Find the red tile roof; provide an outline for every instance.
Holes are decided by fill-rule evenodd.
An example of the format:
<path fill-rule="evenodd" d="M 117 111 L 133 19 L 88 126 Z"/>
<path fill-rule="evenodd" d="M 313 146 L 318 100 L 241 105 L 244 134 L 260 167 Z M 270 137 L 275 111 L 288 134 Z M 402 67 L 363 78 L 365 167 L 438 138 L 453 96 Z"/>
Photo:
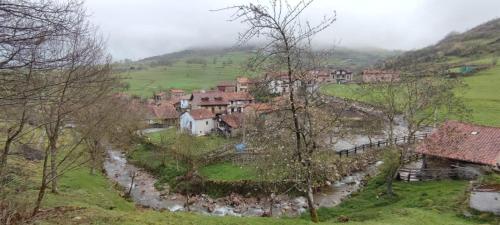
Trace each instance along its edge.
<path fill-rule="evenodd" d="M 221 116 L 221 120 L 225 122 L 227 124 L 232 128 L 237 128 L 241 127 L 243 119 L 243 114 L 241 113 L 231 113 L 233 114 L 229 114 Z"/>
<path fill-rule="evenodd" d="M 228 106 L 227 105 L 229 104 L 227 100 L 224 97 L 225 92 L 217 91 L 206 91 L 204 92 L 193 92 L 192 95 L 191 99 L 192 105 L 199 106 L 224 105 Z"/>
<path fill-rule="evenodd" d="M 247 77 L 237 77 L 236 82 L 242 84 L 246 84 L 250 83 L 250 79 Z"/>
<path fill-rule="evenodd" d="M 181 93 L 185 93 L 185 91 L 180 89 L 170 89 L 170 93 L 177 93 L 177 94 Z"/>
<path fill-rule="evenodd" d="M 246 92 L 225 92 L 223 95 L 224 99 L 228 101 L 246 100 L 253 100 L 254 98 L 250 93 Z"/>
<path fill-rule="evenodd" d="M 189 112 L 188 112 L 194 120 L 200 120 L 214 118 L 215 116 L 212 112 L 206 109 L 194 109 Z"/>
<path fill-rule="evenodd" d="M 219 87 L 234 87 L 237 85 L 233 82 L 231 81 L 222 81 L 216 86 Z"/>
<path fill-rule="evenodd" d="M 157 105 L 155 104 L 148 104 L 147 107 L 148 110 L 150 115 L 159 119 L 174 119 L 179 117 L 179 114 L 171 103 L 164 101 Z"/>
<path fill-rule="evenodd" d="M 500 128 L 475 125 L 454 121 L 446 121 L 438 130 L 434 132 L 421 144 L 417 147 L 416 151 L 423 154 L 464 161 L 475 163 L 495 166 L 500 163 Z"/>
<path fill-rule="evenodd" d="M 251 103 L 253 104 L 249 104 L 245 107 L 245 111 L 252 111 L 260 113 L 266 113 L 271 112 L 276 109 L 271 104 L 265 103 Z"/>

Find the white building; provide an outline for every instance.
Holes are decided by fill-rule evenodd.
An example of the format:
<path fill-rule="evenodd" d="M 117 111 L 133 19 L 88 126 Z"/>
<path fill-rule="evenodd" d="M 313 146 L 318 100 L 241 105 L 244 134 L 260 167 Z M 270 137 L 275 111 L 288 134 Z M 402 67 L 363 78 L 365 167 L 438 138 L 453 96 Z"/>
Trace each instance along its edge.
<path fill-rule="evenodd" d="M 215 123 L 214 119 L 215 115 L 210 111 L 206 109 L 200 108 L 202 109 L 194 109 L 188 112 L 183 113 L 180 118 L 180 127 L 182 131 L 187 132 L 193 135 L 200 136 L 206 135 L 212 132 L 215 128 Z"/>

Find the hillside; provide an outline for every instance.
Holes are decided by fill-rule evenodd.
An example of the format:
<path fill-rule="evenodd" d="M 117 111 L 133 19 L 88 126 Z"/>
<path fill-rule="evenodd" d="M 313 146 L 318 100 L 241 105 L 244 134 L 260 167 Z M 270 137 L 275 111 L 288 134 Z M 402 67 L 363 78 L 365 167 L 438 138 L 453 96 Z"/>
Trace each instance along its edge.
<path fill-rule="evenodd" d="M 464 64 L 490 64 L 499 57 L 500 51 L 500 18 L 498 18 L 479 25 L 463 33 L 452 32 L 437 43 L 422 49 L 407 52 L 396 57 L 392 58 L 385 63 L 385 67 L 390 68 L 403 68 L 418 65 L 424 66 L 434 64 L 446 65 L 451 67 Z"/>
<path fill-rule="evenodd" d="M 114 66 L 115 71 L 125 78 L 129 85 L 128 93 L 144 97 L 150 96 L 153 92 L 170 88 L 180 88 L 190 91 L 196 89 L 208 89 L 215 86 L 219 82 L 225 80 L 231 80 L 238 76 L 252 76 L 256 74 L 245 69 L 249 58 L 253 55 L 254 49 L 250 48 L 229 48 L 193 49 L 146 58 L 135 62 L 120 63 Z M 355 49 L 337 48 L 332 51 L 326 59 L 324 64 L 334 67 L 350 68 L 355 71 L 357 71 L 400 53 L 393 51 L 388 51 L 377 49 Z"/>

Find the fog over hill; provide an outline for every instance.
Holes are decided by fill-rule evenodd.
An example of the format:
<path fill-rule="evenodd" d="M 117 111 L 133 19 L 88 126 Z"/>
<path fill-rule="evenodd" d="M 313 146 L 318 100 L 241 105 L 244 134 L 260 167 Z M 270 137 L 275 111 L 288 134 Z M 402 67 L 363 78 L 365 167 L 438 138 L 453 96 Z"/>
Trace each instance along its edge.
<path fill-rule="evenodd" d="M 313 22 L 321 19 L 323 15 L 337 12 L 337 20 L 332 27 L 319 34 L 314 41 L 328 46 L 363 47 L 368 46 L 387 49 L 401 49 L 405 50 L 416 49 L 435 43 L 451 31 L 462 32 L 483 22 L 500 16 L 500 0 L 404 0 L 382 0 L 378 1 L 368 0 L 316 0 L 304 13 L 303 19 Z M 228 6 L 248 3 L 250 0 L 187 0 L 183 1 L 165 0 L 149 0 L 145 1 L 129 0 L 86 0 L 86 6 L 91 14 L 91 20 L 97 25 L 108 40 L 109 49 L 115 59 L 131 58 L 136 60 L 142 58 L 195 47 L 220 46 L 230 46 L 236 43 L 238 32 L 242 32 L 244 28 L 243 24 L 228 21 L 232 13 L 228 11 L 216 12 L 210 11 Z M 289 0 L 292 4 L 297 1 Z"/>

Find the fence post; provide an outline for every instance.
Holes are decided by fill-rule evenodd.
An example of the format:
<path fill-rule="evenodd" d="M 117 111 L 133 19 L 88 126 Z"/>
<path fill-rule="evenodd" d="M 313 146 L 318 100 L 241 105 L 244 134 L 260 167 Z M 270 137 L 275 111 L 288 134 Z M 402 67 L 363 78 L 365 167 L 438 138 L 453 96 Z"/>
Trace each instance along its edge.
<path fill-rule="evenodd" d="M 346 157 L 350 156 L 349 155 L 349 150 L 344 151 L 346 152 Z"/>
<path fill-rule="evenodd" d="M 407 181 L 410 182 L 411 172 L 413 170 L 409 170 L 408 173 Z"/>
<path fill-rule="evenodd" d="M 379 141 L 377 141 L 377 147 L 380 147 L 381 142 Z"/>

